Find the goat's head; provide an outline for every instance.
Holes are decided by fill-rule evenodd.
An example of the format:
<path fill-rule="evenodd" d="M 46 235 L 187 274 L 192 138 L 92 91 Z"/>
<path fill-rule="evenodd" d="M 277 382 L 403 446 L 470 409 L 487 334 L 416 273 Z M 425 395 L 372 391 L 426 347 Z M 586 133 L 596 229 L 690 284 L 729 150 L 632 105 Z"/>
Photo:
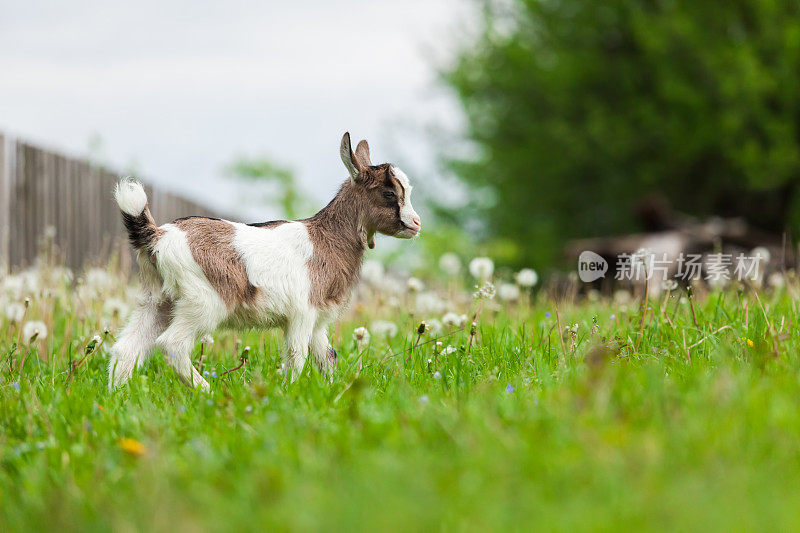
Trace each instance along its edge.
<path fill-rule="evenodd" d="M 341 141 L 340 152 L 342 160 L 350 175 L 351 182 L 363 205 L 364 222 L 368 245 L 372 248 L 374 244 L 371 236 L 376 232 L 399 238 L 412 238 L 418 235 L 421 228 L 421 219 L 412 206 L 410 195 L 412 188 L 405 173 L 396 166 L 389 164 L 373 165 L 370 160 L 369 147 L 365 139 L 358 144 L 356 151 L 352 151 L 349 133 L 345 133 Z"/>

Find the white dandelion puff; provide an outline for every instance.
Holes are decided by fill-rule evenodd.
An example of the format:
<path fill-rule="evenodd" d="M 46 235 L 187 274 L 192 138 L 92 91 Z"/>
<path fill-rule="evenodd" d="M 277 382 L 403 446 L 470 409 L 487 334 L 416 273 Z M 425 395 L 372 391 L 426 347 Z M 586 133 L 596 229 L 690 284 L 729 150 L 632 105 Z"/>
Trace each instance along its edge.
<path fill-rule="evenodd" d="M 751 256 L 760 262 L 760 263 L 765 264 L 769 263 L 771 258 L 771 254 L 767 248 L 762 246 L 754 248 L 751 252 Z"/>
<path fill-rule="evenodd" d="M 356 342 L 359 350 L 363 349 L 370 341 L 370 334 L 369 330 L 365 327 L 362 326 L 355 329 L 353 333 L 353 338 Z"/>
<path fill-rule="evenodd" d="M 520 286 L 526 288 L 530 288 L 535 286 L 538 282 L 539 278 L 537 272 L 533 269 L 529 268 L 525 268 L 516 273 L 516 283 Z"/>
<path fill-rule="evenodd" d="M 396 336 L 398 332 L 398 327 L 394 322 L 382 320 L 377 320 L 372 322 L 370 326 L 372 331 L 376 336 L 386 338 L 392 338 Z"/>
<path fill-rule="evenodd" d="M 451 329 L 456 328 L 463 328 L 467 321 L 467 315 L 463 314 L 460 315 L 456 313 L 452 312 L 447 312 L 442 318 L 442 324 L 447 328 Z"/>
<path fill-rule="evenodd" d="M 678 282 L 674 279 L 668 279 L 662 283 L 662 287 L 664 291 L 672 291 L 678 288 Z"/>
<path fill-rule="evenodd" d="M 783 275 L 779 272 L 773 272 L 768 276 L 767 281 L 768 285 L 776 289 L 782 289 L 785 285 L 785 279 Z"/>
<path fill-rule="evenodd" d="M 515 301 L 519 299 L 520 293 L 519 287 L 517 285 L 508 283 L 503 283 L 498 286 L 497 293 L 499 299 L 507 302 L 511 302 Z"/>
<path fill-rule="evenodd" d="M 410 277 L 407 281 L 407 287 L 409 291 L 414 292 L 420 292 L 424 290 L 424 283 L 419 279 L 415 277 Z"/>
<path fill-rule="evenodd" d="M 124 319 L 127 315 L 129 311 L 129 307 L 123 300 L 113 297 L 105 300 L 103 306 L 103 310 L 106 316 L 115 318 Z"/>
<path fill-rule="evenodd" d="M 37 340 L 42 340 L 46 339 L 48 331 L 46 325 L 40 321 L 29 321 L 24 324 L 22 331 L 22 337 L 25 342 L 29 344 Z"/>
<path fill-rule="evenodd" d="M 90 268 L 85 274 L 85 279 L 86 285 L 98 292 L 101 292 L 112 287 L 114 282 L 112 278 L 105 269 L 97 268 Z"/>
<path fill-rule="evenodd" d="M 476 285 L 476 292 L 472 295 L 476 299 L 485 299 L 489 300 L 493 299 L 496 293 L 495 287 L 490 281 L 485 281 L 482 286 L 478 287 Z"/>
<path fill-rule="evenodd" d="M 476 257 L 470 262 L 469 267 L 470 274 L 475 278 L 479 280 L 488 280 L 492 275 L 494 271 L 494 263 L 489 257 Z"/>
<path fill-rule="evenodd" d="M 6 305 L 5 310 L 5 314 L 8 320 L 13 323 L 17 323 L 21 321 L 25 313 L 25 306 L 17 302 L 13 302 Z"/>
<path fill-rule="evenodd" d="M 439 260 L 439 267 L 444 273 L 450 276 L 455 276 L 460 273 L 462 266 L 460 258 L 454 253 L 449 252 L 442 255 Z"/>
<path fill-rule="evenodd" d="M 384 266 L 380 261 L 374 260 L 368 260 L 363 263 L 361 271 L 361 277 L 365 282 L 374 287 L 380 286 L 384 278 Z"/>
<path fill-rule="evenodd" d="M 415 309 L 418 314 L 439 314 L 445 309 L 445 302 L 441 300 L 435 292 L 420 292 L 415 299 Z"/>
<path fill-rule="evenodd" d="M 424 321 L 427 324 L 426 333 L 432 336 L 438 335 L 442 330 L 442 323 L 438 319 L 432 318 L 433 319 L 428 319 Z"/>

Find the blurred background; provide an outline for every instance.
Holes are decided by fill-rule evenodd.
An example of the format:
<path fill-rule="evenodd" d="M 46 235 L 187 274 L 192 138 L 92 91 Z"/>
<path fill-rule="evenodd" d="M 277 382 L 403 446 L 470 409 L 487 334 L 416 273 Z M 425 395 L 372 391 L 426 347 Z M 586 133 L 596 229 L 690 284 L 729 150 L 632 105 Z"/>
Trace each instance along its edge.
<path fill-rule="evenodd" d="M 670 251 L 726 246 L 792 248 L 792 232 L 800 220 L 797 189 L 800 167 L 800 4 L 792 1 L 748 0 L 714 1 L 432 0 L 328 2 L 304 0 L 289 3 L 125 2 L 81 3 L 0 1 L 0 242 L 4 264 L 17 269 L 33 262 L 40 239 L 53 239 L 73 268 L 109 253 L 122 229 L 110 191 L 118 174 L 134 174 L 151 186 L 152 206 L 158 223 L 189 214 L 211 214 L 244 221 L 310 216 L 329 200 L 346 174 L 337 154 L 342 132 L 370 140 L 374 162 L 390 161 L 404 168 L 415 185 L 415 205 L 424 217 L 425 233 L 411 248 L 397 249 L 383 238 L 378 251 L 407 256 L 453 251 L 465 257 L 483 253 L 510 267 L 531 266 L 544 270 L 565 265 L 579 248 L 615 253 L 623 242 L 635 248 L 655 236 L 678 235 L 680 243 Z"/>

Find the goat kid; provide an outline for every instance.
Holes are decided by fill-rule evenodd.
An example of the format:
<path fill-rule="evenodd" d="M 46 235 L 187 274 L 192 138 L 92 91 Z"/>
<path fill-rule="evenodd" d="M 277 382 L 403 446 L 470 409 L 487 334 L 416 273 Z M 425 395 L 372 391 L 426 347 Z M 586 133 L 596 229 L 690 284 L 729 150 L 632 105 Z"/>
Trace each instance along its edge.
<path fill-rule="evenodd" d="M 303 370 L 309 348 L 318 367 L 326 373 L 336 364 L 336 353 L 328 341 L 328 327 L 347 302 L 358 276 L 365 248 L 373 248 L 375 232 L 400 238 L 412 238 L 418 235 L 422 224 L 410 201 L 411 186 L 405 173 L 391 164 L 371 165 L 368 143 L 363 139 L 353 153 L 348 132 L 344 134 L 340 147 L 341 158 L 350 175 L 331 202 L 313 217 L 297 221 L 277 221 L 249 224 L 199 217 L 182 218 L 158 227 L 154 221 L 142 185 L 128 177 L 119 182 L 114 192 L 131 242 L 137 252 L 143 291 L 138 305 L 112 349 L 109 367 L 109 388 L 123 385 L 159 346 L 169 364 L 186 384 L 208 390 L 209 385 L 192 364 L 190 356 L 198 338 L 220 327 L 281 327 L 285 333 L 284 361 L 294 381 Z"/>

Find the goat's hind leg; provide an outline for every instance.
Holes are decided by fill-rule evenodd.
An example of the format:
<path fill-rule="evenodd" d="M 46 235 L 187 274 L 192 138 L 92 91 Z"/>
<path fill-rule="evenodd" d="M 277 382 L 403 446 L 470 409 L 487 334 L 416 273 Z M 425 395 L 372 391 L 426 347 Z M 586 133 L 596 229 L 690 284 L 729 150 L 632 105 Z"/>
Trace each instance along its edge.
<path fill-rule="evenodd" d="M 109 377 L 109 388 L 113 389 L 125 383 L 131 378 L 134 368 L 140 367 L 152 353 L 156 339 L 164 331 L 169 321 L 172 304 L 169 300 L 158 301 L 154 298 L 148 297 L 136 307 L 127 323 L 120 333 L 117 340 L 111 349 L 111 356 L 108 369 Z"/>
<path fill-rule="evenodd" d="M 191 354 L 197 338 L 201 335 L 214 330 L 224 317 L 224 307 L 220 308 L 214 305 L 206 305 L 202 302 L 194 302 L 183 300 L 176 304 L 173 318 L 169 326 L 158 338 L 156 342 L 163 350 L 167 364 L 175 370 L 181 380 L 191 387 L 199 387 L 205 391 L 210 390 L 210 386 L 191 363 Z"/>

